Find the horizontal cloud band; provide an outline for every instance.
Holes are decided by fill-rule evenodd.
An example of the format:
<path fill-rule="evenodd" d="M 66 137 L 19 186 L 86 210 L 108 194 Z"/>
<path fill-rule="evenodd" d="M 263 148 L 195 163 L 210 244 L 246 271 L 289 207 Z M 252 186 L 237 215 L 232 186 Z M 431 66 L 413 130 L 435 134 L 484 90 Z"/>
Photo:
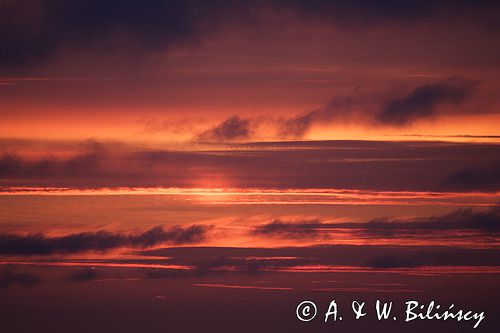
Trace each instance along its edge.
<path fill-rule="evenodd" d="M 395 219 L 381 218 L 362 223 L 324 223 L 320 221 L 304 221 L 290 222 L 277 219 L 269 223 L 256 226 L 251 233 L 256 235 L 269 236 L 276 236 L 294 238 L 303 238 L 316 237 L 320 235 L 322 231 L 330 229 L 358 229 L 368 231 L 384 231 L 427 230 L 431 231 L 444 230 L 455 230 L 459 229 L 468 230 L 480 230 L 496 232 L 500 232 L 500 207 L 496 206 L 486 210 L 460 209 L 444 215 L 412 219 Z"/>
<path fill-rule="evenodd" d="M 90 251 L 95 251 L 102 252 L 125 247 L 142 249 L 157 246 L 163 244 L 171 244 L 175 245 L 196 243 L 204 240 L 208 229 L 207 226 L 193 225 L 188 227 L 173 226 L 167 229 L 158 226 L 141 233 L 135 234 L 125 234 L 106 231 L 88 232 L 50 237 L 40 234 L 23 235 L 9 234 L 0 234 L 0 254 L 9 255 L 35 255 L 68 254 Z"/>

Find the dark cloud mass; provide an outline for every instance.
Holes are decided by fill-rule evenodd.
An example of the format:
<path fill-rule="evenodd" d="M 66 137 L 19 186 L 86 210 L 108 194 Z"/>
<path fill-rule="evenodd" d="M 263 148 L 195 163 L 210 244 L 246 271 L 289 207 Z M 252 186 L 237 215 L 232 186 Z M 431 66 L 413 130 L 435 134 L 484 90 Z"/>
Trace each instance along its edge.
<path fill-rule="evenodd" d="M 494 192 L 500 190 L 500 161 L 498 161 L 484 166 L 468 167 L 448 177 L 445 183 L 445 186 L 454 190 L 465 190 L 469 191 L 473 190 L 490 191 Z"/>
<path fill-rule="evenodd" d="M 377 121 L 384 124 L 393 125 L 406 125 L 420 119 L 432 117 L 436 114 L 438 107 L 444 104 L 457 105 L 461 103 L 470 95 L 478 82 L 454 78 L 449 79 L 436 83 L 421 86 L 416 88 L 407 95 L 400 98 L 395 98 L 387 102 L 382 110 L 376 117 Z"/>
<path fill-rule="evenodd" d="M 402 219 L 379 218 L 367 222 L 355 223 L 325 223 L 317 220 L 311 221 L 300 221 L 290 222 L 277 219 L 269 223 L 255 226 L 251 233 L 258 236 L 270 236 L 291 239 L 302 239 L 326 237 L 333 229 L 350 229 L 354 231 L 373 232 L 377 233 L 380 232 L 387 236 L 387 232 L 392 232 L 397 236 L 398 232 L 417 231 L 428 232 L 428 231 L 465 230 L 471 230 L 495 232 L 500 232 L 500 207 L 496 206 L 485 210 L 480 210 L 468 208 L 460 209 L 454 211 L 447 214 L 420 218 Z"/>
<path fill-rule="evenodd" d="M 62 48 L 73 45 L 96 49 L 109 45 L 114 45 L 113 40 L 120 32 L 148 50 L 162 49 L 181 42 L 185 43 L 193 40 L 199 34 L 201 13 L 211 16 L 217 13 L 216 6 L 204 5 L 204 1 L 154 1 L 145 3 L 136 1 L 93 1 L 79 0 L 70 2 L 57 0 L 32 0 L 23 2 L 13 1 L 3 1 L 0 6 L 0 42 L 3 48 L 0 58 L 0 65 L 5 66 L 27 65 L 52 56 Z"/>
<path fill-rule="evenodd" d="M 227 119 L 218 125 L 198 135 L 197 140 L 200 141 L 226 141 L 241 140 L 245 140 L 249 139 L 251 135 L 250 120 L 241 118 L 237 116 L 234 116 Z"/>
<path fill-rule="evenodd" d="M 197 225 L 186 227 L 175 226 L 167 229 L 158 226 L 150 229 L 142 233 L 134 234 L 128 234 L 114 233 L 106 231 L 88 232 L 50 237 L 39 234 L 24 235 L 8 234 L 0 234 L 0 254 L 9 255 L 34 255 L 67 254 L 91 251 L 103 252 L 124 247 L 141 248 L 147 248 L 167 243 L 176 245 L 196 243 L 204 240 L 207 232 L 208 227 Z"/>
<path fill-rule="evenodd" d="M 344 119 L 348 119 L 352 117 L 354 108 L 364 105 L 366 97 L 359 94 L 360 93 L 353 92 L 352 94 L 344 96 L 337 96 L 331 99 L 324 106 L 298 115 L 287 119 L 283 119 L 278 122 L 278 136 L 281 138 L 290 138 L 295 139 L 304 137 L 314 124 L 328 123 L 337 120 Z"/>
<path fill-rule="evenodd" d="M 20 1 L 9 0 L 0 2 L 0 44 L 2 48 L 0 55 L 0 66 L 5 68 L 30 65 L 52 57 L 65 48 L 73 46 L 96 50 L 129 47 L 133 45 L 140 46 L 141 53 L 194 43 L 211 33 L 221 26 L 237 22 L 244 22 L 248 25 L 255 26 L 271 13 L 278 15 L 285 12 L 294 13 L 304 19 L 311 21 L 321 21 L 327 24 L 351 27 L 356 24 L 370 25 L 396 22 L 403 24 L 435 15 L 464 19 L 463 13 L 480 13 L 479 18 L 475 15 L 466 18 L 476 18 L 477 24 L 487 24 L 493 22 L 498 3 L 494 1 L 415 1 L 396 2 L 387 0 L 367 1 L 357 1 L 339 0 L 333 1 L 311 0 L 231 1 L 171 0 L 142 2 L 129 0 L 124 1 L 112 0 L 105 1 L 87 0 L 64 1 L 60 0 L 36 0 Z"/>
<path fill-rule="evenodd" d="M 260 226 L 255 227 L 252 233 L 256 235 L 263 236 L 276 236 L 286 238 L 298 239 L 307 238 L 317 238 L 320 232 L 318 229 L 322 224 L 318 221 L 289 222 L 285 222 L 278 219 L 274 219 L 271 223 L 259 225 Z"/>
<path fill-rule="evenodd" d="M 281 138 L 302 138 L 307 132 L 313 124 L 317 122 L 320 117 L 324 114 L 322 110 L 315 110 L 310 112 L 304 113 L 294 117 L 280 121 L 278 128 L 278 136 Z"/>
<path fill-rule="evenodd" d="M 451 77 L 444 80 L 418 86 L 406 94 L 396 93 L 389 91 L 362 93 L 355 91 L 343 96 L 336 96 L 323 106 L 288 118 L 280 118 L 266 117 L 243 119 L 237 116 L 232 116 L 216 126 L 196 136 L 195 141 L 218 141 L 251 140 L 267 130 L 267 126 L 261 129 L 263 122 L 275 129 L 277 139 L 302 139 L 313 126 L 342 121 L 352 121 L 371 124 L 397 126 L 409 125 L 416 121 L 434 117 L 444 105 L 460 106 L 474 91 L 480 82 L 456 77 Z"/>
<path fill-rule="evenodd" d="M 415 219 L 393 219 L 383 218 L 377 219 L 361 224 L 343 225 L 346 226 L 364 228 L 372 230 L 453 230 L 461 229 L 491 231 L 500 231 L 500 207 L 496 206 L 485 210 L 480 210 L 468 208 L 460 209 L 454 211 L 447 214 Z"/>

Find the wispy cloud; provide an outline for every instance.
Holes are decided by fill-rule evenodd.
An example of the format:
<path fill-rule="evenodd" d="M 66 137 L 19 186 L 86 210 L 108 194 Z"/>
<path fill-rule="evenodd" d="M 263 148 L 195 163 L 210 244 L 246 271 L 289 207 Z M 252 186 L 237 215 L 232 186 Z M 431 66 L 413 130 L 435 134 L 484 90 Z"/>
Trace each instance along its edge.
<path fill-rule="evenodd" d="M 218 125 L 201 133 L 197 136 L 197 140 L 202 141 L 223 141 L 246 140 L 250 139 L 252 134 L 250 124 L 250 120 L 241 118 L 237 116 L 233 116 L 225 120 Z"/>
<path fill-rule="evenodd" d="M 471 143 L 407 142 L 332 141 L 316 142 L 220 143 L 193 143 L 190 147 L 179 149 L 154 149 L 96 142 L 88 142 L 83 149 L 74 149 L 70 156 L 67 148 L 63 147 L 63 154 L 57 155 L 57 148 L 44 150 L 33 157 L 27 143 L 17 151 L 9 140 L 5 143 L 0 143 L 0 169 L 0 187 L 41 187 L 83 189 L 130 187 L 135 188 L 154 188 L 177 187 L 182 188 L 223 187 L 273 189 L 337 189 L 375 191 L 445 192 L 484 191 L 493 192 L 499 189 L 495 162 L 500 150 L 500 145 Z M 339 196 L 344 202 L 348 199 L 378 199 L 365 197 L 364 193 L 351 193 L 351 197 Z M 384 196 L 378 197 L 386 202 L 391 198 Z M 334 198 L 317 197 L 318 201 Z M 472 184 L 465 187 L 465 180 Z"/>
<path fill-rule="evenodd" d="M 378 218 L 366 222 L 350 223 L 327 223 L 317 220 L 295 221 L 284 221 L 277 219 L 269 223 L 255 226 L 250 233 L 253 235 L 267 237 L 276 237 L 290 239 L 318 239 L 322 238 L 327 239 L 335 236 L 335 230 L 344 229 L 348 229 L 364 233 L 381 233 L 397 237 L 401 232 L 414 231 L 423 231 L 427 232 L 457 230 L 476 230 L 496 232 L 500 232 L 500 206 L 495 206 L 485 210 L 480 210 L 468 208 L 456 210 L 446 214 L 421 218 L 393 219 L 389 218 Z"/>
<path fill-rule="evenodd" d="M 252 233 L 259 236 L 269 236 L 273 237 L 276 236 L 285 238 L 298 239 L 316 238 L 320 236 L 320 232 L 319 228 L 324 225 L 319 221 L 312 221 L 290 222 L 286 222 L 276 219 L 269 223 L 257 226 L 253 229 Z"/>
<path fill-rule="evenodd" d="M 176 245 L 197 243 L 204 240 L 209 227 L 198 225 L 193 225 L 188 227 L 174 226 L 166 229 L 159 226 L 150 229 L 141 233 L 131 234 L 115 233 L 107 231 L 87 232 L 52 237 L 41 234 L 20 235 L 14 234 L 0 234 L 0 253 L 6 255 L 35 255 L 68 254 L 92 251 L 103 252 L 126 247 L 129 248 L 147 248 L 157 246 L 163 244 L 174 244 Z"/>
<path fill-rule="evenodd" d="M 346 95 L 336 96 L 323 106 L 289 117 L 275 117 L 243 118 L 236 116 L 229 117 L 220 123 L 196 136 L 194 140 L 203 141 L 231 141 L 254 140 L 269 132 L 274 133 L 274 139 L 301 139 L 316 125 L 332 124 L 340 122 L 352 122 L 367 126 L 388 126 L 397 127 L 408 126 L 418 121 L 432 118 L 438 115 L 443 106 L 450 105 L 457 107 L 473 94 L 480 82 L 456 77 L 451 77 L 444 80 L 422 84 L 407 92 L 397 90 L 363 93 L 357 90 Z"/>
<path fill-rule="evenodd" d="M 436 116 L 438 107 L 445 104 L 456 105 L 461 104 L 465 99 L 471 95 L 478 83 L 477 81 L 465 80 L 457 78 L 448 78 L 446 80 L 417 87 L 412 91 L 406 95 L 401 97 L 396 97 L 387 101 L 380 113 L 376 115 L 376 120 L 383 124 L 398 126 L 408 125 L 415 121 Z"/>

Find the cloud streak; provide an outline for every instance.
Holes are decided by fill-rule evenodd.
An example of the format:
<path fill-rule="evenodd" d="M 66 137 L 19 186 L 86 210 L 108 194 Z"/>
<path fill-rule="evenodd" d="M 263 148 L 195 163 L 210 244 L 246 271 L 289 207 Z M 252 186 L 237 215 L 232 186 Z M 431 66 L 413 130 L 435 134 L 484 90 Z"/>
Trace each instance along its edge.
<path fill-rule="evenodd" d="M 159 249 L 141 252 L 146 256 L 166 256 L 171 263 L 190 266 L 201 272 L 211 272 L 221 270 L 237 271 L 249 273 L 308 266 L 312 269 L 316 266 L 348 266 L 388 268 L 395 267 L 440 266 L 495 266 L 499 265 L 498 249 L 475 249 L 447 246 L 397 246 L 375 245 L 317 245 L 313 246 L 303 246 L 268 248 L 199 247 L 190 247 Z M 157 277 L 162 277 L 160 272 Z M 171 277 L 171 273 L 165 277 Z"/>
<path fill-rule="evenodd" d="M 449 78 L 440 82 L 424 85 L 416 88 L 407 95 L 387 101 L 380 113 L 376 116 L 376 120 L 380 123 L 395 126 L 401 126 L 408 125 L 417 120 L 433 117 L 437 114 L 437 109 L 442 105 L 460 105 L 467 97 L 471 95 L 478 83 L 475 81 L 466 80 L 455 78 Z"/>
<path fill-rule="evenodd" d="M 454 190 L 465 190 L 469 191 L 473 190 L 492 191 L 492 192 L 497 191 L 500 187 L 500 160 L 483 166 L 469 167 L 463 169 L 453 174 L 446 179 L 445 186 Z"/>
<path fill-rule="evenodd" d="M 199 141 L 217 141 L 215 142 L 224 141 L 230 141 L 247 140 L 251 138 L 251 125 L 250 120 L 238 117 L 239 116 L 233 116 L 223 121 L 223 122 L 216 126 L 199 134 L 196 139 Z"/>
<path fill-rule="evenodd" d="M 445 145 L 439 143 L 344 141 L 326 141 L 322 142 L 278 142 L 260 143 L 196 144 L 184 150 L 166 150 L 102 144 L 82 150 L 75 150 L 71 156 L 57 156 L 57 149 L 39 154 L 43 157 L 30 157 L 9 152 L 12 148 L 0 155 L 0 186 L 65 187 L 75 189 L 131 187 L 217 187 L 230 181 L 232 187 L 250 188 L 322 188 L 369 190 L 448 191 L 453 188 L 459 191 L 484 190 L 490 192 L 499 189 L 500 182 L 496 181 L 496 167 L 487 167 L 496 160 L 500 150 L 500 144 L 452 143 Z M 483 167 L 478 166 L 478 159 L 489 171 L 483 175 Z M 465 167 L 474 170 L 461 175 Z M 198 179 L 210 179 L 209 186 Z M 467 180 L 471 185 L 465 187 Z M 457 174 L 456 179 L 449 179 Z"/>
<path fill-rule="evenodd" d="M 287 222 L 277 219 L 267 224 L 263 224 L 255 227 L 251 234 L 259 236 L 268 236 L 285 238 L 296 239 L 301 239 L 316 238 L 320 236 L 320 232 L 319 228 L 323 225 L 321 222 L 317 221 L 289 222 Z"/>
<path fill-rule="evenodd" d="M 413 88 L 410 92 L 405 93 L 390 91 L 374 92 L 361 94 L 358 90 L 348 95 L 334 97 L 324 106 L 287 118 L 262 117 L 245 119 L 235 116 L 226 119 L 217 125 L 195 137 L 195 141 L 238 141 L 256 139 L 271 131 L 277 139 L 301 139 L 316 125 L 338 122 L 354 122 L 367 125 L 402 127 L 421 120 L 429 119 L 438 115 L 443 107 L 449 105 L 458 107 L 471 96 L 480 82 L 456 77 L 451 77 L 444 80 L 423 84 Z"/>
<path fill-rule="evenodd" d="M 21 235 L 11 234 L 0 234 L 0 254 L 7 255 L 37 255 L 68 254 L 92 251 L 103 252 L 121 248 L 148 248 L 164 244 L 171 244 L 176 245 L 197 243 L 204 240 L 209 227 L 197 225 L 186 227 L 174 226 L 166 229 L 160 226 L 154 227 L 141 233 L 133 234 L 129 234 L 115 233 L 107 231 L 87 232 L 51 237 L 40 234 Z"/>
<path fill-rule="evenodd" d="M 255 226 L 251 232 L 252 235 L 264 237 L 275 237 L 289 239 L 312 239 L 327 238 L 336 229 L 349 229 L 360 232 L 379 233 L 393 233 L 396 237 L 399 232 L 416 231 L 427 231 L 472 230 L 494 232 L 500 232 L 500 207 L 496 206 L 485 210 L 477 210 L 469 208 L 455 210 L 447 214 L 427 217 L 425 218 L 401 219 L 379 218 L 367 222 L 357 223 L 325 223 L 317 220 L 309 221 L 284 221 L 277 219 L 269 223 Z"/>

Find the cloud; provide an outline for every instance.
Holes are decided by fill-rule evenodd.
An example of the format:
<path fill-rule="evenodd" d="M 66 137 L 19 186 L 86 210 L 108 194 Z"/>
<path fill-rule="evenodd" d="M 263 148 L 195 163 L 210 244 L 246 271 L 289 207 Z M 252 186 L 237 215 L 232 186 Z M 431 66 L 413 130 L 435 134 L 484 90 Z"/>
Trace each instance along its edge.
<path fill-rule="evenodd" d="M 59 0 L 29 0 L 21 1 L 8 0 L 0 2 L 0 43 L 3 51 L 0 55 L 0 67 L 19 67 L 32 65 L 56 57 L 62 50 L 73 47 L 95 50 L 116 50 L 140 53 L 168 50 L 174 47 L 184 47 L 194 44 L 216 31 L 238 23 L 248 29 L 256 28 L 269 17 L 283 17 L 284 13 L 291 14 L 307 22 L 321 22 L 328 25 L 354 28 L 397 23 L 403 25 L 438 15 L 443 23 L 454 17 L 480 24 L 494 23 L 494 14 L 499 5 L 492 1 L 481 1 L 472 3 L 465 1 L 454 1 L 438 2 L 429 0 L 397 2 L 381 0 L 375 1 L 359 1 L 337 0 L 333 1 L 311 0 L 229 1 L 208 2 L 201 0 L 171 0 L 142 2 L 127 0 L 109 0 L 105 2 L 96 0 L 74 0 L 70 2 Z M 470 12 L 477 15 L 462 15 Z"/>
<path fill-rule="evenodd" d="M 303 142 L 261 142 L 243 143 L 233 142 L 226 144 L 194 143 L 187 149 L 172 150 L 152 149 L 130 146 L 109 146 L 105 144 L 103 149 L 89 148 L 75 151 L 71 157 L 67 156 L 69 149 L 61 149 L 67 155 L 57 155 L 58 148 L 45 148 L 41 152 L 41 158 L 10 153 L 17 150 L 10 148 L 3 156 L 0 152 L 0 191 L 12 186 L 57 187 L 80 189 L 131 187 L 187 187 L 208 186 L 199 179 L 211 179 L 213 184 L 225 183 L 228 179 L 232 179 L 232 186 L 245 188 L 334 188 L 381 191 L 386 190 L 431 191 L 449 191 L 451 186 L 444 181 L 451 175 L 460 172 L 465 165 L 476 165 L 478 160 L 495 161 L 500 151 L 500 145 L 471 143 L 464 143 L 400 142 L 339 141 Z M 30 146 L 26 145 L 21 152 L 30 150 Z M 45 151 L 53 152 L 54 155 L 44 155 Z"/>
<path fill-rule="evenodd" d="M 67 254 L 91 251 L 103 252 L 115 249 L 127 247 L 136 248 L 147 248 L 167 243 L 176 245 L 196 243 L 203 241 L 208 230 L 207 226 L 194 225 L 187 227 L 174 226 L 166 229 L 158 226 L 141 233 L 131 234 L 114 233 L 107 231 L 88 232 L 50 237 L 39 234 L 22 235 L 10 234 L 0 234 L 0 254 L 11 255 L 36 255 Z"/>
<path fill-rule="evenodd" d="M 287 222 L 276 219 L 269 223 L 255 226 L 251 232 L 253 235 L 269 237 L 269 236 L 290 239 L 314 239 L 332 237 L 331 232 L 336 229 L 348 229 L 363 233 L 383 233 L 385 237 L 392 235 L 396 236 L 401 232 L 414 231 L 412 232 L 420 231 L 424 232 L 433 231 L 460 230 L 462 229 L 500 232 L 500 206 L 495 206 L 485 210 L 480 210 L 468 208 L 459 209 L 446 214 L 421 218 L 401 219 L 380 218 L 360 223 L 325 223 L 317 220 L 309 221 Z"/>
<path fill-rule="evenodd" d="M 7 288 L 13 285 L 19 285 L 23 287 L 30 287 L 35 286 L 41 283 L 41 279 L 37 275 L 30 273 L 20 273 L 14 272 L 9 268 L 4 268 L 0 273 L 0 289 Z"/>
<path fill-rule="evenodd" d="M 294 117 L 288 119 L 284 119 L 278 122 L 278 137 L 286 139 L 287 138 L 302 138 L 312 126 L 316 122 L 318 121 L 318 118 L 321 118 L 322 110 L 315 110 L 310 112 L 304 113 Z"/>
<path fill-rule="evenodd" d="M 332 24 L 339 26 L 358 24 L 362 23 L 369 26 L 374 24 L 407 23 L 439 14 L 441 18 L 445 18 L 446 13 L 454 15 L 469 11 L 472 12 L 483 12 L 484 15 L 493 19 L 493 15 L 488 15 L 487 10 L 493 10 L 497 5 L 492 1 L 479 1 L 473 5 L 466 1 L 438 1 L 428 0 L 396 2 L 388 0 L 363 0 L 354 2 L 347 0 L 335 0 L 331 1 L 317 0 L 298 0 L 284 1 L 275 1 L 278 3 L 290 3 L 291 7 L 295 8 L 303 15 L 319 19 L 330 19 Z"/>
<path fill-rule="evenodd" d="M 213 128 L 209 129 L 195 137 L 195 141 L 217 141 L 254 140 L 267 135 L 269 139 L 302 139 L 314 125 L 328 124 L 335 122 L 354 122 L 359 124 L 401 126 L 409 125 L 418 120 L 430 118 L 438 114 L 442 106 L 448 105 L 457 106 L 463 103 L 475 90 L 480 82 L 456 77 L 451 77 L 443 80 L 414 87 L 409 93 L 403 94 L 390 89 L 382 91 L 362 91 L 360 87 L 349 93 L 333 97 L 323 106 L 288 118 L 278 117 L 241 118 L 237 116 L 232 116 Z"/>
<path fill-rule="evenodd" d="M 302 139 L 314 125 L 322 123 L 327 123 L 337 120 L 345 120 L 357 116 L 353 110 L 360 109 L 368 103 L 373 101 L 373 96 L 364 96 L 357 90 L 351 94 L 336 96 L 330 99 L 326 105 L 299 114 L 291 117 L 270 117 L 242 118 L 236 116 L 232 116 L 213 128 L 207 130 L 194 138 L 195 141 L 224 141 L 266 139 Z"/>
<path fill-rule="evenodd" d="M 355 121 L 359 122 L 365 121 L 366 115 L 377 101 L 381 97 L 377 94 L 373 92 L 364 92 L 359 86 L 354 90 L 343 95 L 337 95 L 333 97 L 323 106 L 287 119 L 280 120 L 278 124 L 278 133 L 280 137 L 289 138 L 302 138 L 315 124 L 321 124 L 330 123 L 334 121 Z"/>
<path fill-rule="evenodd" d="M 465 168 L 453 174 L 446 179 L 444 186 L 450 189 L 464 191 L 478 190 L 483 191 L 492 191 L 492 192 L 500 190 L 500 161 L 499 161 L 483 166 Z"/>
<path fill-rule="evenodd" d="M 267 224 L 262 224 L 257 226 L 253 228 L 252 234 L 260 236 L 267 236 L 284 238 L 295 239 L 301 239 L 316 238 L 321 235 L 319 229 L 322 225 L 322 223 L 318 221 L 287 222 L 277 219 L 276 219 L 271 222 Z"/>
<path fill-rule="evenodd" d="M 459 209 L 446 214 L 420 218 L 397 219 L 383 218 L 375 219 L 365 223 L 355 223 L 337 224 L 338 227 L 343 227 L 359 229 L 363 229 L 374 232 L 393 232 L 397 235 L 397 231 L 435 231 L 458 230 L 470 230 L 485 231 L 500 232 L 500 206 L 494 206 L 484 210 L 468 208 Z"/>
<path fill-rule="evenodd" d="M 21 2 L 15 1 L 2 1 L 0 8 L 0 42 L 3 46 L 0 61 L 0 66 L 22 66 L 55 56 L 60 49 L 70 46 L 78 46 L 92 49 L 113 48 L 115 38 L 121 34 L 144 49 L 151 51 L 165 49 L 177 44 L 194 42 L 201 31 L 204 12 L 210 18 L 216 18 L 218 12 L 215 6 L 206 5 L 203 1 L 156 1 L 145 3 L 133 1 L 122 1 L 112 0 L 104 2 L 93 0 L 76 0 L 69 3 L 57 0 L 30 0 Z"/>
<path fill-rule="evenodd" d="M 210 129 L 203 132 L 197 136 L 197 141 L 224 141 L 245 140 L 251 138 L 251 125 L 250 120 L 241 118 L 237 116 L 233 116 L 225 120 L 218 125 Z"/>
<path fill-rule="evenodd" d="M 271 270 L 313 265 L 318 266 L 349 266 L 386 268 L 397 267 L 436 266 L 496 266 L 500 264 L 499 250 L 494 248 L 488 249 L 482 249 L 446 246 L 399 246 L 377 245 L 315 245 L 313 246 L 303 246 L 268 248 L 196 247 L 169 248 L 144 251 L 141 255 L 159 257 L 166 256 L 171 264 L 186 265 L 194 267 L 201 274 L 210 274 L 215 270 L 236 271 L 247 273 L 256 273 L 271 269 Z M 171 271 L 167 271 L 164 277 L 176 277 L 180 275 Z M 159 271 L 157 277 L 162 275 Z"/>
<path fill-rule="evenodd" d="M 22 162 L 21 158 L 17 156 L 12 154 L 6 153 L 7 154 L 3 154 L 0 158 L 0 177 L 6 177 L 11 175 L 21 168 L 22 164 Z"/>
<path fill-rule="evenodd" d="M 104 144 L 90 139 L 79 143 L 75 155 L 63 160 L 48 156 L 35 160 L 21 157 L 14 153 L 6 152 L 0 156 L 0 178 L 14 178 L 18 177 L 27 178 L 39 177 L 43 178 L 52 177 L 56 175 L 65 177 L 72 176 L 85 175 L 89 177 L 105 171 L 106 158 L 113 152 Z M 119 144 L 114 144 L 109 146 L 116 149 Z"/>
<path fill-rule="evenodd" d="M 394 98 L 386 102 L 380 113 L 376 115 L 376 119 L 379 123 L 396 126 L 407 125 L 418 120 L 435 116 L 439 107 L 446 104 L 455 105 L 459 105 L 471 94 L 479 82 L 454 78 L 449 78 L 440 82 L 424 85 L 416 88 L 408 94 L 402 97 Z"/>

